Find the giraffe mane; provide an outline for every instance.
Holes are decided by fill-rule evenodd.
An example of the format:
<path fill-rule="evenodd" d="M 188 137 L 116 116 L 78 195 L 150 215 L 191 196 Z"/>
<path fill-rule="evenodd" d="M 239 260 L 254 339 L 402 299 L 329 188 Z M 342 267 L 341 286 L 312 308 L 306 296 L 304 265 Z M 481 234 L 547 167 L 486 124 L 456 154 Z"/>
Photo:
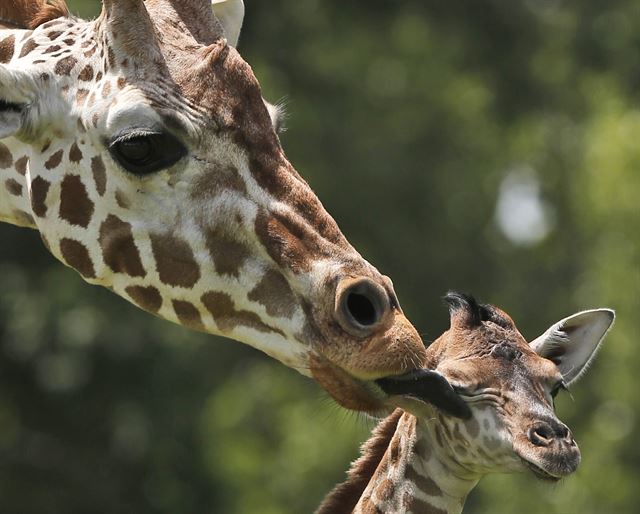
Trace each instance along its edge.
<path fill-rule="evenodd" d="M 336 486 L 325 498 L 314 514 L 348 514 L 352 512 L 376 470 L 385 453 L 396 430 L 398 422 L 403 413 L 402 409 L 396 409 L 393 413 L 380 421 L 373 431 L 372 435 L 361 447 L 361 457 L 353 462 L 349 470 L 347 479 L 342 483 Z"/>
<path fill-rule="evenodd" d="M 0 26 L 8 26 L 12 28 L 34 29 L 47 22 L 60 17 L 66 17 L 70 16 L 69 10 L 64 0 L 4 0 L 0 6 Z"/>

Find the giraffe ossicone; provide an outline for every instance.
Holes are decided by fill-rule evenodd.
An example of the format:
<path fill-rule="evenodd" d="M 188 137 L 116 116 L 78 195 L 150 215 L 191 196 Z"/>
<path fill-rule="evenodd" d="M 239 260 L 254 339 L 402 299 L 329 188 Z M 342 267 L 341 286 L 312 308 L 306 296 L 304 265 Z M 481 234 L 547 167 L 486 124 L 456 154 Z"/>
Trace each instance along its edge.
<path fill-rule="evenodd" d="M 450 306 L 451 328 L 427 348 L 427 367 L 440 373 L 459 394 L 469 408 L 469 416 L 453 417 L 409 394 L 395 398 L 399 408 L 376 427 L 372 437 L 363 447 L 363 456 L 352 465 L 347 481 L 334 488 L 315 514 L 409 514 L 456 514 L 462 511 L 466 497 L 485 474 L 526 471 L 543 480 L 554 482 L 574 472 L 580 463 L 581 454 L 570 430 L 555 414 L 554 397 L 579 377 L 589 364 L 616 316 L 611 309 L 596 309 L 577 313 L 553 325 L 540 337 L 528 344 L 507 314 L 492 305 L 480 305 L 470 296 L 450 292 L 446 298 Z"/>
<path fill-rule="evenodd" d="M 316 379 L 337 401 L 348 408 L 371 411 L 385 407 L 388 397 L 374 379 L 409 372 L 424 365 L 424 345 L 400 308 L 391 283 L 354 250 L 313 192 L 286 159 L 255 75 L 230 42 L 237 42 L 244 4 L 235 0 L 213 5 L 222 18 L 216 18 L 209 0 L 104 0 L 102 14 L 93 22 L 70 18 L 62 2 L 17 0 L 0 8 L 0 221 L 37 229 L 52 255 L 79 272 L 90 283 L 102 285 L 153 314 L 194 329 L 226 336 L 247 343 Z"/>

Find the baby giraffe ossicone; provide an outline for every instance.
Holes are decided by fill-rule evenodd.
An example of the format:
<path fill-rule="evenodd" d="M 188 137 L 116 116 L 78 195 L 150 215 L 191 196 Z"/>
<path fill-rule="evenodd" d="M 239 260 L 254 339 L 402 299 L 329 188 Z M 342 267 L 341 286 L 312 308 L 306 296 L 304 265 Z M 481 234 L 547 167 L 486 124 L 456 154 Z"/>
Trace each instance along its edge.
<path fill-rule="evenodd" d="M 532 342 L 528 344 L 509 316 L 495 306 L 478 304 L 472 297 L 450 292 L 446 297 L 451 316 L 450 329 L 427 348 L 430 386 L 434 387 L 433 375 L 442 374 L 442 388 L 452 386 L 464 402 L 460 417 L 454 417 L 433 406 L 412 398 L 407 385 L 404 395 L 395 396 L 396 404 L 402 407 L 380 422 L 363 448 L 363 456 L 352 465 L 346 481 L 335 488 L 325 499 L 316 514 L 356 513 L 361 514 L 453 514 L 462 512 L 466 497 L 484 474 L 529 471 L 542 480 L 555 481 L 574 472 L 582 458 L 569 428 L 558 419 L 554 411 L 554 397 L 583 374 L 614 319 L 614 312 L 606 308 L 580 312 L 561 320 Z M 420 388 L 418 379 L 413 387 Z"/>

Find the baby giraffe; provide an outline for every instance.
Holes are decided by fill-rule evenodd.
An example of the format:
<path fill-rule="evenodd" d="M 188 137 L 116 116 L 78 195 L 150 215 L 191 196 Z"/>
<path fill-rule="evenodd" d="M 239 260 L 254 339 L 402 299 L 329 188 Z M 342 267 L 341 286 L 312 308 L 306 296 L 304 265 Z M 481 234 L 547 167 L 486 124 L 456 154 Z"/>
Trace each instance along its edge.
<path fill-rule="evenodd" d="M 429 371 L 423 371 L 431 387 L 440 383 L 445 390 L 450 384 L 464 402 L 457 410 L 458 418 L 416 399 L 422 380 L 418 375 L 412 383 L 382 379 L 378 384 L 392 394 L 403 410 L 397 409 L 377 426 L 370 439 L 363 447 L 363 456 L 351 466 L 347 480 L 332 490 L 315 514 L 362 514 L 452 514 L 461 512 L 466 498 L 482 476 L 491 473 L 529 470 L 540 479 L 554 482 L 575 471 L 580 461 L 580 452 L 568 427 L 557 418 L 554 412 L 554 397 L 578 378 L 585 370 L 614 319 L 614 312 L 608 308 L 580 312 L 558 322 L 531 343 L 527 343 L 509 316 L 494 306 L 478 304 L 472 297 L 450 292 L 446 297 L 451 316 L 451 328 L 427 348 Z"/>

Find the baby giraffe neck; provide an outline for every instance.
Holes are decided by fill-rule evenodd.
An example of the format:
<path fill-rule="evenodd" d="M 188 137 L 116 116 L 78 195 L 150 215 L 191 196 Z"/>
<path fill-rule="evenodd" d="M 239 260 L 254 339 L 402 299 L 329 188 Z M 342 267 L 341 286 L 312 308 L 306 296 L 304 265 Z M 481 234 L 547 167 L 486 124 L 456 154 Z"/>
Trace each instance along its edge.
<path fill-rule="evenodd" d="M 384 455 L 355 508 L 353 512 L 357 514 L 379 513 L 394 514 L 459 514 L 462 510 L 466 497 L 477 483 L 479 478 L 465 476 L 464 470 L 447 458 L 434 440 L 434 430 L 430 423 L 437 423 L 436 419 L 417 420 L 415 416 L 405 412 L 400 418 L 395 432 Z"/>

